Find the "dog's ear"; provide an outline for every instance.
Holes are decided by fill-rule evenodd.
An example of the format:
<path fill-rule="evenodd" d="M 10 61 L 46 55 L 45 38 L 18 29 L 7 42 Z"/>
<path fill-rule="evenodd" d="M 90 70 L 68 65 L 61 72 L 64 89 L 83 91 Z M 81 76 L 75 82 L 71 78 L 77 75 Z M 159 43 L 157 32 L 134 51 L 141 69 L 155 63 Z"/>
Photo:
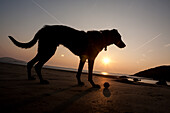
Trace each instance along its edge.
<path fill-rule="evenodd" d="M 110 31 L 117 32 L 119 31 L 117 29 L 113 29 Z"/>

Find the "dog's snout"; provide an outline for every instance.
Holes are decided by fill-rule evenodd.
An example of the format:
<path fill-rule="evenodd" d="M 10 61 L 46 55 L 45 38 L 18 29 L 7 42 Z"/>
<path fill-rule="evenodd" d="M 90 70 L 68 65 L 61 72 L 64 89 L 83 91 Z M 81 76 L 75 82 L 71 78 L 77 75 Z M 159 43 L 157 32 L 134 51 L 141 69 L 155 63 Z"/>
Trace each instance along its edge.
<path fill-rule="evenodd" d="M 125 48 L 126 46 L 124 43 L 120 45 L 119 48 Z"/>
<path fill-rule="evenodd" d="M 123 46 L 120 48 L 125 48 L 126 46 L 123 42 Z"/>
<path fill-rule="evenodd" d="M 126 47 L 125 43 L 123 41 L 119 41 L 116 45 L 120 48 L 122 48 Z"/>

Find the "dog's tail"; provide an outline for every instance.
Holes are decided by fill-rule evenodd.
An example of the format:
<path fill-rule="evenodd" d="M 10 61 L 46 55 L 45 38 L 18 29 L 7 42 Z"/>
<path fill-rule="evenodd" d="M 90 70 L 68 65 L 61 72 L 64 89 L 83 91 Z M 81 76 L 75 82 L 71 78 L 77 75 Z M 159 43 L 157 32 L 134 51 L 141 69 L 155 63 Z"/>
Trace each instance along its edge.
<path fill-rule="evenodd" d="M 39 38 L 35 36 L 31 41 L 27 43 L 23 43 L 19 42 L 12 37 L 13 36 L 8 36 L 10 39 L 16 46 L 27 49 L 28 48 L 30 48 L 35 45 L 38 39 Z"/>

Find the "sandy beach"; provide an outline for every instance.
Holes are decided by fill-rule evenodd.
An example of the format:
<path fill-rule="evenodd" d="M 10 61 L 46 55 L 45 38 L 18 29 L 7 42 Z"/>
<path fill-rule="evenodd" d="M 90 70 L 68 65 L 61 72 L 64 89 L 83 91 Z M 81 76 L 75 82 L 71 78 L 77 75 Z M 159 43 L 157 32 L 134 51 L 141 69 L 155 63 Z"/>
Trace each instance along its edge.
<path fill-rule="evenodd" d="M 94 80 L 96 83 L 101 85 L 101 88 L 99 89 L 92 88 L 87 79 L 87 74 L 82 74 L 82 80 L 85 84 L 85 86 L 77 86 L 76 76 L 75 78 L 76 73 L 74 72 L 50 69 L 43 69 L 42 72 L 44 78 L 50 81 L 50 85 L 43 85 L 39 84 L 38 78 L 33 69 L 32 73 L 36 76 L 37 80 L 31 81 L 27 80 L 26 66 L 11 64 L 0 63 L 0 112 L 3 113 L 166 113 L 170 112 L 170 86 L 163 86 L 144 84 L 129 84 L 116 81 L 116 78 L 111 78 L 96 76 L 94 76 Z M 102 85 L 106 82 L 110 83 L 109 89 L 105 89 Z"/>

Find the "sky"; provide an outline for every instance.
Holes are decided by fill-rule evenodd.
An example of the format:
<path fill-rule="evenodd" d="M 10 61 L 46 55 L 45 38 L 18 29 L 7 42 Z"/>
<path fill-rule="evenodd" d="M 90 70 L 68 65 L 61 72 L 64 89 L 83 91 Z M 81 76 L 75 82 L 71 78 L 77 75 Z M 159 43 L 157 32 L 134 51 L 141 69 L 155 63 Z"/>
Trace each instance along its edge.
<path fill-rule="evenodd" d="M 9 35 L 13 36 L 17 41 L 26 42 L 30 41 L 34 37 L 35 33 L 45 25 L 64 25 L 72 27 L 78 30 L 82 30 L 86 31 L 93 30 L 106 30 L 117 29 L 121 35 L 123 40 L 127 46 L 125 48 L 121 49 L 113 45 L 109 46 L 107 51 L 102 51 L 98 56 L 95 61 L 94 68 L 95 71 L 107 72 L 112 73 L 133 74 L 139 71 L 158 66 L 163 65 L 170 65 L 170 1 L 168 0 L 0 0 L 0 17 L 1 15 L 0 24 L 0 57 L 10 57 L 26 61 L 30 60 L 36 55 L 37 51 L 37 43 L 34 47 L 27 49 L 22 49 L 14 45 L 8 38 Z M 79 63 L 79 57 L 72 54 L 68 49 L 63 46 L 59 46 L 55 54 L 45 65 L 48 65 L 71 68 L 77 68 Z M 109 60 L 107 64 L 102 61 L 107 58 Z M 87 70 L 87 64 L 86 62 L 84 69 Z"/>

